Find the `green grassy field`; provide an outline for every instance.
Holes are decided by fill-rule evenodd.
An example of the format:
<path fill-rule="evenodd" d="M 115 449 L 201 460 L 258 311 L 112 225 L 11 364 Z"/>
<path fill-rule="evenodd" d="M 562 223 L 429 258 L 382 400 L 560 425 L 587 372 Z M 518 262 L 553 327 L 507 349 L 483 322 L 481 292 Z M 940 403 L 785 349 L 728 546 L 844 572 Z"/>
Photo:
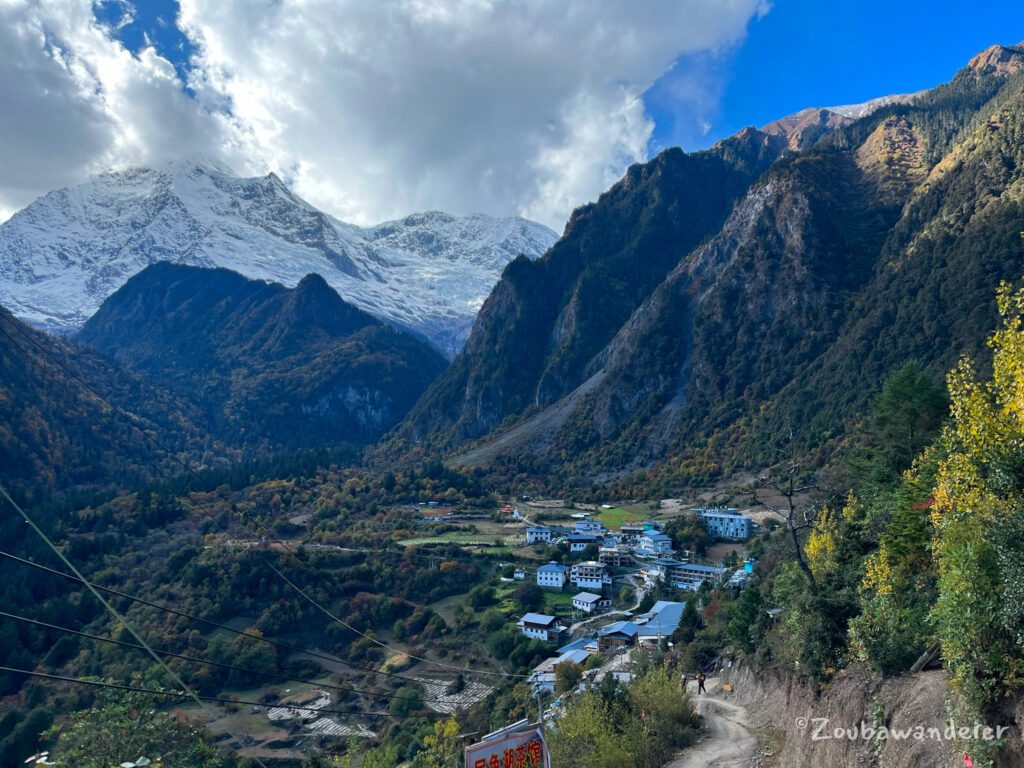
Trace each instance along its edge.
<path fill-rule="evenodd" d="M 631 523 L 649 520 L 653 514 L 649 511 L 632 511 L 621 508 L 613 508 L 615 509 L 602 510 L 595 518 L 611 530 L 618 529 L 621 525 Z"/>
<path fill-rule="evenodd" d="M 572 611 L 572 601 L 573 593 L 569 592 L 555 592 L 545 590 L 545 601 L 543 611 L 550 615 L 558 615 L 568 613 Z"/>

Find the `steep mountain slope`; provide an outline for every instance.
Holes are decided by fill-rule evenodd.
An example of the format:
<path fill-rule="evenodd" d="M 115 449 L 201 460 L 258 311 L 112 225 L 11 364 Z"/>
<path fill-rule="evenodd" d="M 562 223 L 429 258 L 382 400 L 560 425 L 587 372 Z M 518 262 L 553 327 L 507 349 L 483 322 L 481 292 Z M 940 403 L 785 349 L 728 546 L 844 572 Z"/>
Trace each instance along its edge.
<path fill-rule="evenodd" d="M 110 354 L 121 363 L 158 381 L 202 409 L 211 431 L 229 441 L 252 448 L 295 448 L 371 441 L 398 422 L 446 365 L 443 357 L 422 340 L 387 325 L 345 302 L 319 275 L 306 275 L 293 290 L 275 283 L 251 280 L 231 271 L 164 263 L 147 266 L 107 300 L 81 330 L 79 339 Z"/>
<path fill-rule="evenodd" d="M 669 483 L 705 477 L 731 467 L 765 461 L 777 436 L 793 431 L 810 446 L 839 438 L 887 372 L 914 358 L 942 372 L 958 354 L 978 352 L 995 321 L 993 294 L 999 278 L 1018 279 L 1024 270 L 1020 252 L 1024 84 L 1024 47 L 996 47 L 978 56 L 953 81 L 906 102 L 891 102 L 846 125 L 834 125 L 809 148 L 794 153 L 786 135 L 745 131 L 732 141 L 749 142 L 755 135 L 780 158 L 764 174 L 752 173 L 734 206 L 724 200 L 720 222 L 693 238 L 660 239 L 661 225 L 680 210 L 671 197 L 653 194 L 623 214 L 612 203 L 670 162 L 666 153 L 631 174 L 586 212 L 586 223 L 596 231 L 627 230 L 634 241 L 657 243 L 657 271 L 648 268 L 649 251 L 623 252 L 619 275 L 640 274 L 629 284 L 634 292 L 619 314 L 602 312 L 624 293 L 614 281 L 584 279 L 605 253 L 593 239 L 585 244 L 571 279 L 584 287 L 579 293 L 546 294 L 549 316 L 578 318 L 574 306 L 598 307 L 605 334 L 569 321 L 536 328 L 534 341 L 502 356 L 501 335 L 522 322 L 522 296 L 540 293 L 521 274 L 544 269 L 566 248 L 579 216 L 547 256 L 532 264 L 512 264 L 484 307 L 465 350 L 396 432 L 395 447 L 411 440 L 455 449 L 450 461 L 466 464 L 509 463 L 546 468 L 567 480 L 609 480 L 640 469 Z M 560 356 L 564 333 L 576 355 Z"/>
<path fill-rule="evenodd" d="M 154 434 L 172 451 L 210 457 L 223 452 L 196 424 L 202 415 L 163 389 L 138 377 L 89 347 L 42 333 L 24 324 L 0 306 L 0 465 L 6 487 L 29 504 L 42 501 L 55 491 L 104 487 L 115 482 L 122 488 L 134 481 L 161 477 L 161 466 L 179 472 L 149 440 L 80 384 L 67 370 L 83 378 L 106 398 L 132 414 L 137 426 Z"/>
<path fill-rule="evenodd" d="M 591 375 L 591 361 L 681 257 L 720 226 L 733 200 L 777 157 L 785 142 L 750 130 L 707 151 L 688 155 L 678 150 L 667 150 L 651 162 L 631 167 L 624 178 L 595 203 L 575 211 L 561 240 L 540 260 L 517 259 L 508 267 L 483 308 L 464 351 L 418 405 L 401 434 L 413 440 L 430 436 L 435 444 L 454 444 L 484 435 L 506 419 L 534 408 L 544 408 L 572 391 Z"/>
<path fill-rule="evenodd" d="M 141 269 L 157 261 L 230 268 L 250 277 L 294 285 L 307 273 L 321 274 L 347 301 L 384 320 L 423 335 L 450 357 L 461 348 L 475 314 L 507 263 L 517 255 L 540 256 L 557 238 L 547 227 L 519 218 L 455 217 L 434 211 L 364 229 L 336 220 L 296 197 L 278 177 L 240 178 L 224 166 L 209 162 L 179 162 L 155 169 L 141 168 L 105 174 L 83 185 L 51 192 L 0 225 L 0 299 L 17 315 L 33 323 L 58 330 L 78 329 L 108 295 Z"/>

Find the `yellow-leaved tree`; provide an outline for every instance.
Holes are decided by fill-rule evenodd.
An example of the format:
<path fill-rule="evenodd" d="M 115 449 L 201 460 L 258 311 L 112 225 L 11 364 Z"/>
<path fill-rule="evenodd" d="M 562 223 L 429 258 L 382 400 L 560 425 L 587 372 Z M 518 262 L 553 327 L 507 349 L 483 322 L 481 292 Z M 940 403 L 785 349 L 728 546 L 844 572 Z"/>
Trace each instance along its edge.
<path fill-rule="evenodd" d="M 1023 552 L 1021 531 L 1024 508 L 1024 291 L 1015 291 L 1005 283 L 998 288 L 997 301 L 1002 324 L 989 341 L 993 354 L 992 381 L 980 381 L 970 360 L 962 360 L 947 379 L 951 398 L 951 418 L 942 437 L 945 456 L 939 463 L 931 515 L 934 528 L 933 553 L 939 572 L 939 596 L 932 613 L 954 694 L 954 717 L 983 721 L 1007 691 L 1019 686 L 1024 678 L 1024 630 L 1020 629 Z M 970 745 L 977 766 L 990 764 L 991 757 L 985 744 Z"/>

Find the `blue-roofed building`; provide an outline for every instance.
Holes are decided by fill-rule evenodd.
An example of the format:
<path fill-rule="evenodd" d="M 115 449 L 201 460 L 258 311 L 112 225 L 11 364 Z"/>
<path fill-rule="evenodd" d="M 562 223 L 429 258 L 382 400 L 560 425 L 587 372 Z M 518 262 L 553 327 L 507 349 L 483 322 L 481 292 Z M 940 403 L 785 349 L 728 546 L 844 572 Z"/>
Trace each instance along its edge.
<path fill-rule="evenodd" d="M 591 637 L 583 637 L 569 643 L 559 648 L 557 652 L 561 655 L 576 650 L 588 650 L 597 651 L 597 644 L 596 639 Z"/>
<path fill-rule="evenodd" d="M 574 596 L 572 602 L 573 607 L 578 610 L 588 613 L 595 613 L 606 609 L 611 606 L 611 600 L 599 594 L 584 591 Z"/>
<path fill-rule="evenodd" d="M 591 545 L 599 545 L 603 542 L 601 537 L 592 533 L 572 533 L 565 538 L 570 552 L 581 552 Z"/>
<path fill-rule="evenodd" d="M 673 554 L 673 543 L 671 537 L 656 530 L 648 530 L 638 537 L 634 550 L 637 555 L 644 557 L 661 557 Z"/>
<path fill-rule="evenodd" d="M 706 581 L 716 582 L 720 580 L 725 571 L 725 567 L 690 563 L 683 563 L 679 569 L 674 573 L 672 584 L 678 588 L 696 590 Z"/>
<path fill-rule="evenodd" d="M 531 526 L 526 529 L 526 543 L 529 545 L 539 542 L 550 543 L 553 537 L 553 533 L 551 529 L 540 526 Z"/>
<path fill-rule="evenodd" d="M 561 590 L 567 581 L 570 568 L 552 561 L 536 569 L 536 582 L 538 586 L 545 588 Z"/>
<path fill-rule="evenodd" d="M 598 535 L 603 535 L 607 533 L 607 529 L 600 521 L 587 519 L 574 522 L 574 532 L 584 534 L 588 533 Z"/>
<path fill-rule="evenodd" d="M 598 633 L 598 650 L 603 653 L 612 652 L 620 648 L 630 647 L 636 643 L 639 627 L 630 621 L 618 621 L 601 628 Z"/>
<path fill-rule="evenodd" d="M 660 642 L 661 638 L 667 639 L 678 627 L 686 603 L 673 601 L 658 601 L 649 611 L 631 619 L 639 628 L 637 639 L 641 643 Z"/>
<path fill-rule="evenodd" d="M 554 693 L 556 682 L 556 668 L 563 663 L 583 664 L 596 650 L 596 645 L 592 650 L 584 648 L 576 648 L 565 651 L 559 650 L 559 655 L 545 660 L 534 669 L 530 676 L 530 680 L 534 686 L 534 690 L 542 690 Z"/>

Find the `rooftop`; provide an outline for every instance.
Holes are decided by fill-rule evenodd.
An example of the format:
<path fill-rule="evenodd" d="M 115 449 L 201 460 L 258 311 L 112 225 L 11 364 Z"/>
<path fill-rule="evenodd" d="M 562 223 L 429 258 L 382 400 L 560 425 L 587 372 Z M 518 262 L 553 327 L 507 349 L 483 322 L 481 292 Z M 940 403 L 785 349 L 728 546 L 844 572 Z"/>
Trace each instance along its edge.
<path fill-rule="evenodd" d="M 652 531 L 645 532 L 645 536 L 652 541 L 671 541 L 671 537 L 666 534 L 656 531 Z"/>
<path fill-rule="evenodd" d="M 584 663 L 591 654 L 587 651 L 583 649 L 578 649 L 564 653 L 555 660 L 554 666 L 564 662 L 572 662 L 578 664 Z"/>
<path fill-rule="evenodd" d="M 652 564 L 662 566 L 669 567 L 685 565 L 681 561 L 671 558 L 662 557 L 652 561 Z"/>
<path fill-rule="evenodd" d="M 536 569 L 538 573 L 543 572 L 563 572 L 570 569 L 566 566 L 562 565 L 552 561 Z"/>
<path fill-rule="evenodd" d="M 719 574 L 723 573 L 725 569 L 720 566 L 705 565 L 689 563 L 683 564 L 688 570 L 704 573 Z"/>
<path fill-rule="evenodd" d="M 588 637 L 583 637 L 559 648 L 557 652 L 560 654 L 564 654 L 574 650 L 580 650 L 585 649 L 588 644 L 593 644 L 596 642 L 594 638 Z"/>
<path fill-rule="evenodd" d="M 600 601 L 602 597 L 596 594 L 584 591 L 574 596 L 572 600 L 590 603 Z"/>
<path fill-rule="evenodd" d="M 658 601 L 648 612 L 635 618 L 637 622 L 646 619 L 646 623 L 641 626 L 640 635 L 647 637 L 653 636 L 664 637 L 670 636 L 677 628 L 686 605 L 686 602 L 664 601 Z"/>
<path fill-rule="evenodd" d="M 631 637 L 639 634 L 639 627 L 634 623 L 627 621 L 619 621 L 602 627 L 599 631 L 599 636 L 604 637 L 613 634 L 624 634 Z"/>
<path fill-rule="evenodd" d="M 556 617 L 547 615 L 535 613 L 527 613 L 520 619 L 520 623 L 527 624 L 531 624 L 543 626 L 548 626 L 552 624 L 556 621 Z"/>

